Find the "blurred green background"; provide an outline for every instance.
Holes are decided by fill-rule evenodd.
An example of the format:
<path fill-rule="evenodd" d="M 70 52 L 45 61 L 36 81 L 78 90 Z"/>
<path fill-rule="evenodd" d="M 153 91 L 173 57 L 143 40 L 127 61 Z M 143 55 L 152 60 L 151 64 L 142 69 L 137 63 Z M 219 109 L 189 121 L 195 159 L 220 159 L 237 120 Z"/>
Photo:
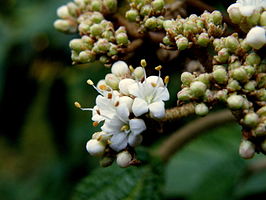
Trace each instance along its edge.
<path fill-rule="evenodd" d="M 53 22 L 56 18 L 56 8 L 69 1 L 63 0 L 34 0 L 6 0 L 1 2 L 0 13 L 0 109 L 1 117 L 0 128 L 0 200 L 62 200 L 70 199 L 76 186 L 84 176 L 89 176 L 91 189 L 94 196 L 89 193 L 87 199 L 163 199 L 220 200 L 239 199 L 243 200 L 254 199 L 266 199 L 266 179 L 265 158 L 259 154 L 252 161 L 245 161 L 238 156 L 238 147 L 240 140 L 240 127 L 233 123 L 208 131 L 200 138 L 193 141 L 175 155 L 171 161 L 157 171 L 139 171 L 143 168 L 119 169 L 115 166 L 108 169 L 99 169 L 92 173 L 95 168 L 99 168 L 97 159 L 88 155 L 85 149 L 86 142 L 96 130 L 90 123 L 91 113 L 78 111 L 72 104 L 77 100 L 87 107 L 92 107 L 97 94 L 91 87 L 86 84 L 86 79 L 91 78 L 96 81 L 102 79 L 110 70 L 97 63 L 72 67 L 68 42 L 73 36 L 65 35 L 54 30 Z M 125 185 L 112 183 L 112 176 L 104 176 L 105 184 L 114 184 L 113 188 L 106 190 L 102 188 L 97 188 L 93 180 L 105 173 L 113 173 L 117 175 L 121 175 L 131 180 Z M 146 183 L 157 184 L 149 188 L 144 184 L 133 191 L 148 191 L 157 195 L 154 188 L 160 188 L 161 195 L 155 197 L 134 195 L 131 189 L 141 182 L 138 178 L 138 171 L 154 179 L 145 179 Z M 206 2 L 223 10 L 230 1 Z M 174 82 L 170 84 L 170 88 L 174 88 L 178 83 Z M 178 126 L 182 125 L 189 120 L 184 120 Z M 174 99 L 176 89 L 172 91 Z M 131 192 L 132 195 L 127 195 L 126 191 Z M 160 177 L 154 177 L 159 173 Z M 125 191 L 122 187 L 126 187 Z M 100 191 L 103 195 L 99 195 Z"/>

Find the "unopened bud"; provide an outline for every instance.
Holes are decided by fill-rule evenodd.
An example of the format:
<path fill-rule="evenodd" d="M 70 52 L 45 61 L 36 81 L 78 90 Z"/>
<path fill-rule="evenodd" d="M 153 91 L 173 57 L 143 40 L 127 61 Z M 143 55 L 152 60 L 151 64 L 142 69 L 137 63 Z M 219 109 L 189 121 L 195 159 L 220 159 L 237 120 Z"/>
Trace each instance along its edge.
<path fill-rule="evenodd" d="M 253 80 L 248 82 L 244 85 L 244 89 L 250 92 L 255 90 L 257 85 L 257 82 Z"/>
<path fill-rule="evenodd" d="M 254 127 L 258 124 L 259 120 L 259 116 L 255 113 L 251 112 L 253 113 L 250 113 L 246 114 L 243 121 L 245 125 L 249 126 L 250 127 Z"/>
<path fill-rule="evenodd" d="M 90 28 L 90 32 L 92 36 L 97 37 L 95 36 L 100 36 L 103 32 L 104 31 L 103 27 L 99 24 L 93 24 Z"/>
<path fill-rule="evenodd" d="M 233 92 L 241 89 L 241 86 L 238 81 L 231 79 L 228 81 L 228 83 L 226 87 L 229 91 Z"/>
<path fill-rule="evenodd" d="M 113 74 L 110 73 L 105 76 L 105 81 L 107 85 L 108 85 L 113 89 L 118 89 L 119 79 L 118 77 Z"/>
<path fill-rule="evenodd" d="M 65 5 L 62 6 L 57 9 L 57 13 L 58 17 L 63 18 L 61 19 L 66 19 L 70 17 L 70 14 L 67 6 Z"/>
<path fill-rule="evenodd" d="M 180 91 L 179 91 L 177 95 L 178 99 L 178 100 L 183 101 L 189 101 L 190 100 L 192 96 L 189 88 L 184 88 Z"/>
<path fill-rule="evenodd" d="M 103 0 L 104 7 L 105 6 L 108 8 L 109 12 L 114 13 L 117 9 L 117 0 Z"/>
<path fill-rule="evenodd" d="M 144 69 L 142 67 L 138 67 L 134 69 L 133 73 L 136 79 L 141 80 L 144 76 Z"/>
<path fill-rule="evenodd" d="M 145 22 L 145 27 L 149 29 L 155 29 L 157 26 L 157 19 L 154 17 L 150 17 L 152 18 L 148 18 Z"/>
<path fill-rule="evenodd" d="M 127 151 L 123 151 L 117 154 L 117 160 L 116 158 L 117 165 L 123 168 L 130 166 L 130 162 L 132 161 L 132 155 Z"/>
<path fill-rule="evenodd" d="M 99 12 L 93 12 L 93 13 L 90 17 L 90 18 L 93 23 L 97 23 L 97 24 L 101 22 L 103 19 L 104 21 L 104 19 L 103 15 Z"/>
<path fill-rule="evenodd" d="M 123 61 L 118 61 L 116 62 L 112 65 L 111 72 L 115 75 L 119 77 L 122 77 L 127 75 L 131 72 L 130 71 L 127 64 Z"/>
<path fill-rule="evenodd" d="M 129 42 L 128 37 L 126 33 L 118 33 L 120 34 L 116 34 L 115 39 L 116 37 L 116 41 L 118 45 L 127 45 Z"/>
<path fill-rule="evenodd" d="M 261 12 L 260 19 L 260 25 L 262 26 L 266 26 L 266 12 L 265 10 L 262 14 Z"/>
<path fill-rule="evenodd" d="M 102 156 L 104 153 L 105 147 L 104 143 L 101 142 L 95 139 L 91 139 L 87 142 L 86 147 L 87 151 L 91 154 L 89 155 L 96 156 Z"/>
<path fill-rule="evenodd" d="M 221 68 L 221 69 L 214 70 L 212 74 L 213 74 L 213 77 L 215 81 L 219 84 L 223 84 L 227 82 L 228 78 L 227 71 L 225 69 Z"/>
<path fill-rule="evenodd" d="M 139 19 L 139 15 L 138 11 L 134 9 L 131 9 L 126 12 L 126 17 L 129 21 L 134 22 L 138 21 Z"/>
<path fill-rule="evenodd" d="M 233 23 L 238 24 L 240 23 L 243 17 L 238 7 L 236 6 L 232 6 L 234 5 L 230 6 L 229 6 L 227 10 L 228 13 L 230 18 L 231 19 Z"/>
<path fill-rule="evenodd" d="M 222 63 L 226 63 L 228 60 L 230 55 L 227 48 L 225 48 L 221 49 L 218 53 L 218 56 L 216 58 L 218 62 Z"/>
<path fill-rule="evenodd" d="M 232 77 L 232 78 L 238 81 L 247 81 L 248 79 L 249 78 L 247 73 L 245 69 L 241 67 L 233 70 L 232 71 L 231 75 Z"/>
<path fill-rule="evenodd" d="M 192 83 L 195 78 L 195 76 L 189 72 L 183 72 L 181 75 L 181 80 L 184 85 L 188 86 Z"/>
<path fill-rule="evenodd" d="M 257 114 L 261 117 L 266 117 L 266 106 L 263 106 L 263 107 L 258 110 L 257 109 Z"/>
<path fill-rule="evenodd" d="M 227 100 L 227 101 L 229 108 L 234 110 L 241 109 L 244 103 L 244 98 L 242 96 L 238 95 L 231 95 Z"/>
<path fill-rule="evenodd" d="M 222 16 L 221 12 L 220 12 L 216 10 L 211 13 L 212 20 L 213 18 L 213 23 L 217 25 L 221 24 L 222 22 L 223 17 Z"/>
<path fill-rule="evenodd" d="M 93 11 L 99 11 L 99 13 L 102 9 L 102 1 L 98 0 L 93 0 L 91 3 L 92 12 Z"/>
<path fill-rule="evenodd" d="M 114 158 L 112 157 L 103 157 L 100 161 L 100 166 L 103 167 L 107 167 L 111 165 L 112 165 L 112 164 L 114 160 Z"/>
<path fill-rule="evenodd" d="M 207 88 L 206 84 L 205 84 L 200 81 L 194 81 L 196 82 L 192 82 L 190 85 L 190 90 L 192 95 L 196 97 L 198 97 L 203 96 Z"/>
<path fill-rule="evenodd" d="M 209 46 L 208 45 L 210 41 L 210 39 L 207 33 L 201 33 L 198 38 L 197 40 L 197 44 L 203 47 Z"/>
<path fill-rule="evenodd" d="M 178 39 L 177 39 L 176 43 L 178 50 L 182 51 L 183 50 L 187 49 L 189 45 L 188 39 L 186 37 L 182 37 Z"/>
<path fill-rule="evenodd" d="M 82 51 L 86 50 L 87 49 L 85 43 L 81 40 L 83 39 L 72 39 L 69 44 L 69 47 L 74 50 L 79 52 Z"/>
<path fill-rule="evenodd" d="M 146 4 L 148 5 L 143 5 L 145 6 L 141 7 L 140 14 L 142 16 L 149 16 L 151 14 L 152 10 L 152 8 L 150 4 Z"/>
<path fill-rule="evenodd" d="M 81 51 L 79 55 L 80 62 L 85 63 L 89 63 L 95 61 L 96 55 L 95 53 L 89 50 L 84 50 L 86 51 Z"/>
<path fill-rule="evenodd" d="M 260 56 L 258 54 L 254 53 L 250 53 L 246 58 L 246 63 L 249 65 L 256 65 L 260 64 L 261 60 Z"/>
<path fill-rule="evenodd" d="M 77 25 L 69 20 L 57 19 L 54 23 L 54 27 L 59 31 L 70 33 L 75 33 L 77 30 Z"/>
<path fill-rule="evenodd" d="M 230 52 L 235 52 L 240 46 L 240 44 L 236 37 L 232 36 L 228 36 L 225 40 L 225 43 L 226 49 L 227 47 Z"/>
<path fill-rule="evenodd" d="M 255 49 L 259 49 L 263 47 L 266 43 L 266 35 L 265 35 L 266 33 L 264 28 L 263 27 L 255 26 L 257 27 L 253 27 L 248 33 L 246 38 L 247 44 L 251 46 L 251 47 Z"/>
<path fill-rule="evenodd" d="M 152 4 L 152 8 L 156 11 L 162 11 L 162 10 L 164 7 L 164 0 L 154 0 L 153 2 L 152 0 L 151 6 Z"/>
<path fill-rule="evenodd" d="M 195 113 L 200 116 L 204 116 L 208 114 L 209 110 L 207 106 L 205 105 L 207 104 L 202 103 L 201 104 L 197 104 L 195 107 Z"/>
<path fill-rule="evenodd" d="M 248 140 L 243 140 L 240 145 L 239 150 L 239 154 L 242 158 L 247 159 L 249 159 L 253 157 L 255 153 L 255 145 L 251 142 Z"/>

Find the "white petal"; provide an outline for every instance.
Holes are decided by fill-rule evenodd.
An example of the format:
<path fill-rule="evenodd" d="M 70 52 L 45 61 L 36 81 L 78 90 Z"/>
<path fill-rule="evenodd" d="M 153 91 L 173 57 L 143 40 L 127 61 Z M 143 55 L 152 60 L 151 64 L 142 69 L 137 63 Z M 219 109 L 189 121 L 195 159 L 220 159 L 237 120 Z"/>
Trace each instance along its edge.
<path fill-rule="evenodd" d="M 144 120 L 140 119 L 131 119 L 129 122 L 130 129 L 132 133 L 131 132 L 131 136 L 133 133 L 133 135 L 137 135 L 141 133 L 145 130 L 146 130 L 146 126 Z"/>
<path fill-rule="evenodd" d="M 155 96 L 153 100 L 153 102 L 160 101 L 165 101 L 169 100 L 170 97 L 168 89 L 165 87 L 160 87 L 156 89 L 156 92 L 154 96 Z"/>
<path fill-rule="evenodd" d="M 132 79 L 128 78 L 124 79 L 122 79 L 119 83 L 119 89 L 121 93 L 125 95 L 129 95 L 129 87 L 134 84 L 136 83 L 136 81 Z"/>
<path fill-rule="evenodd" d="M 127 75 L 130 71 L 127 64 L 123 61 L 118 61 L 116 62 L 112 65 L 111 72 L 115 75 L 120 77 L 123 76 Z"/>
<path fill-rule="evenodd" d="M 140 88 L 138 87 L 142 84 L 140 83 L 135 83 L 128 86 L 129 95 L 130 94 L 134 96 L 137 97 L 139 96 L 139 92 Z"/>
<path fill-rule="evenodd" d="M 129 110 L 126 104 L 125 103 L 121 103 L 117 108 L 117 117 L 122 121 L 125 123 L 127 123 L 129 119 L 128 120 L 129 114 Z"/>
<path fill-rule="evenodd" d="M 128 140 L 129 145 L 133 147 L 137 146 L 137 145 L 141 144 L 141 143 L 143 139 L 142 135 L 136 135 L 130 134 Z"/>
<path fill-rule="evenodd" d="M 127 144 L 127 136 L 124 132 L 122 133 L 118 133 L 112 136 L 113 137 L 109 140 L 111 141 L 110 147 L 116 151 L 119 151 L 126 148 Z"/>
<path fill-rule="evenodd" d="M 256 7 L 249 5 L 251 6 L 241 6 L 240 8 L 240 12 L 242 15 L 247 17 L 252 15 L 256 8 Z"/>
<path fill-rule="evenodd" d="M 165 113 L 164 102 L 160 101 L 158 102 L 156 102 L 149 105 L 149 110 L 151 115 L 154 117 L 159 119 L 164 117 Z"/>
<path fill-rule="evenodd" d="M 132 110 L 135 116 L 137 116 L 137 117 L 143 114 L 148 112 L 148 106 L 147 102 L 142 99 L 138 98 L 135 98 L 132 106 Z"/>
<path fill-rule="evenodd" d="M 126 104 L 129 111 L 131 112 L 132 110 L 133 99 L 127 96 L 123 96 L 119 98 L 119 102 L 123 104 Z"/>
<path fill-rule="evenodd" d="M 246 39 L 247 44 L 254 48 L 255 49 L 259 49 L 266 44 L 266 34 L 265 36 L 266 32 L 265 29 L 263 27 L 255 26 L 257 27 L 253 27 L 248 33 Z"/>
<path fill-rule="evenodd" d="M 155 84 L 161 87 L 165 86 L 164 85 L 164 83 L 162 79 L 163 78 L 161 78 L 158 76 L 150 76 L 146 78 L 146 83 L 151 84 Z"/>

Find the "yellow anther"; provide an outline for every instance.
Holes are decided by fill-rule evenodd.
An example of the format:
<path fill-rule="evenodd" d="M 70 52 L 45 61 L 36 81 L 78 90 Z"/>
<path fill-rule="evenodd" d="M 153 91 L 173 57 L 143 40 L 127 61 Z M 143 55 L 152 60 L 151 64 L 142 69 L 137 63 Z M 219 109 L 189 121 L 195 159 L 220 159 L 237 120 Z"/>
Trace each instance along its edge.
<path fill-rule="evenodd" d="M 112 98 L 112 93 L 108 93 L 107 98 L 110 99 Z"/>
<path fill-rule="evenodd" d="M 158 86 L 157 85 L 157 84 L 153 82 L 150 84 L 154 87 Z"/>
<path fill-rule="evenodd" d="M 167 75 L 164 79 L 164 83 L 167 84 L 169 83 L 170 77 L 168 76 Z"/>
<path fill-rule="evenodd" d="M 147 65 L 147 63 L 145 59 L 142 59 L 140 63 L 142 67 L 146 67 Z"/>
<path fill-rule="evenodd" d="M 81 106 L 80 103 L 76 102 L 74 102 L 75 107 L 79 108 L 80 110 Z"/>
<path fill-rule="evenodd" d="M 162 68 L 162 66 L 160 65 L 156 67 L 155 66 L 155 70 L 160 71 Z"/>
<path fill-rule="evenodd" d="M 118 100 L 115 104 L 115 107 L 118 107 L 119 106 L 119 102 Z"/>
<path fill-rule="evenodd" d="M 126 131 L 129 130 L 129 125 L 123 125 L 120 130 L 122 131 Z"/>
<path fill-rule="evenodd" d="M 88 81 L 87 79 L 87 84 L 92 85 L 94 85 L 93 81 L 89 79 Z"/>
<path fill-rule="evenodd" d="M 100 124 L 99 123 L 95 121 L 94 123 L 93 121 L 93 126 L 96 127 Z"/>
<path fill-rule="evenodd" d="M 132 65 L 129 65 L 129 68 L 131 72 L 134 72 L 134 69 Z"/>
<path fill-rule="evenodd" d="M 103 90 L 107 90 L 107 86 L 105 85 L 99 85 L 99 89 Z"/>

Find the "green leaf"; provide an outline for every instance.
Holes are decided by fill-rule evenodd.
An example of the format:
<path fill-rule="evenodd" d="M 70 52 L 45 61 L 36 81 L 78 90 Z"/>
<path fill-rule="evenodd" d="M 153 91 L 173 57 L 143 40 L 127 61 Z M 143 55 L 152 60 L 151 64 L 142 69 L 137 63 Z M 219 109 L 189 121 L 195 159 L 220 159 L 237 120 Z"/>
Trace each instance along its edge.
<path fill-rule="evenodd" d="M 89 176 L 82 181 L 78 186 L 73 196 L 72 200 L 133 200 L 161 200 L 161 186 L 163 182 L 162 171 L 162 163 L 157 162 L 152 165 L 147 165 L 139 167 L 120 168 L 116 166 L 114 166 L 107 168 L 100 168 L 96 170 Z"/>

